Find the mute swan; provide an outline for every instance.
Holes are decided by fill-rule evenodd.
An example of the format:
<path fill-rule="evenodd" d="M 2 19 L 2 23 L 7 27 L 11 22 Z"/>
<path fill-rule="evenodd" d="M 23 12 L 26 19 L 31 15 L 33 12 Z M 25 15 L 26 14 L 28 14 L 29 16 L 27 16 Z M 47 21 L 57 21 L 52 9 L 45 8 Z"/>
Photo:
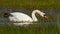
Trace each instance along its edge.
<path fill-rule="evenodd" d="M 34 22 L 38 21 L 35 15 L 37 13 L 43 17 L 47 19 L 49 18 L 44 14 L 46 13 L 44 13 L 39 10 L 34 10 L 32 13 L 32 17 L 31 17 L 26 14 L 19 12 L 7 13 L 4 14 L 4 17 L 8 17 L 9 16 L 10 21 L 19 22 L 24 22 L 25 25 L 25 23 L 26 22 Z M 21 23 L 13 23 L 16 24 L 23 24 Z M 26 23 L 27 24 L 32 24 L 30 23 Z"/>

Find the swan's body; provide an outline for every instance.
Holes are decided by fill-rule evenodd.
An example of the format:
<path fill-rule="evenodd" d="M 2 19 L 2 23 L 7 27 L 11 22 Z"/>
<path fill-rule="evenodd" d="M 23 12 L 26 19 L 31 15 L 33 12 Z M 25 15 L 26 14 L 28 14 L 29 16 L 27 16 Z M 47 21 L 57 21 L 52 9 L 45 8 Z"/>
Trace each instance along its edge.
<path fill-rule="evenodd" d="M 34 22 L 38 21 L 35 15 L 37 13 L 43 17 L 44 17 L 45 13 L 42 12 L 38 10 L 34 10 L 32 13 L 32 17 L 31 17 L 26 14 L 19 12 L 15 12 L 8 14 L 13 16 L 9 16 L 10 21 L 21 22 L 24 22 L 25 25 L 25 22 L 29 22 L 30 25 L 31 23 L 30 22 L 36 21 Z M 15 24 L 17 24 L 16 22 Z M 18 23 L 20 24 L 22 23 Z"/>
<path fill-rule="evenodd" d="M 26 14 L 19 12 L 9 13 L 14 16 L 9 16 L 9 18 L 11 21 L 15 21 L 19 22 L 23 21 L 24 22 L 30 22 L 37 21 L 37 19 L 35 15 L 35 13 L 37 13 L 41 15 L 43 18 L 45 13 L 42 12 L 38 10 L 34 10 L 32 13 L 32 17 L 31 17 Z"/>
<path fill-rule="evenodd" d="M 33 21 L 32 18 L 27 15 L 23 13 L 17 12 L 13 12 L 15 13 L 9 13 L 15 16 L 9 16 L 10 21 L 21 22 L 21 21 L 24 22 L 28 22 L 28 21 L 32 22 Z"/>

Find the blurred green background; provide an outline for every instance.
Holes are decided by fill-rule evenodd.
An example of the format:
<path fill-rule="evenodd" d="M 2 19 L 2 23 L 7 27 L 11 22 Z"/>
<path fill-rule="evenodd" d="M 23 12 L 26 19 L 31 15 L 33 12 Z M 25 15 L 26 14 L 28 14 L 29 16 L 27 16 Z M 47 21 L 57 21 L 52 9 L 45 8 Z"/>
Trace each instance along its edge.
<path fill-rule="evenodd" d="M 0 8 L 59 8 L 60 6 L 60 0 L 0 0 Z"/>

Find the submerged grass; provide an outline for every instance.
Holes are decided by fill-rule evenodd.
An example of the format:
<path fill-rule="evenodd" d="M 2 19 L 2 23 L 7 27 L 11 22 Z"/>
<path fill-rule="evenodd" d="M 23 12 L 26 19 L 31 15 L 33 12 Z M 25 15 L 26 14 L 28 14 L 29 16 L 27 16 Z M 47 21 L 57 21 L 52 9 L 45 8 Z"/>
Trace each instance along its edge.
<path fill-rule="evenodd" d="M 0 25 L 0 34 L 60 34 L 60 28 L 58 27 L 58 25 L 57 25 L 57 20 L 59 20 L 59 18 L 57 19 L 57 16 L 55 15 L 55 13 L 52 13 L 53 10 L 50 11 L 49 9 L 49 13 L 48 12 L 49 20 L 44 20 L 44 19 L 42 19 L 42 17 L 40 18 L 40 17 L 37 17 L 39 20 L 37 23 L 39 23 L 40 24 L 35 26 L 35 25 L 30 25 L 31 26 L 23 27 L 23 26 L 21 27 L 20 26 L 13 26 L 13 25 L 9 26 L 8 25 Z M 4 24 L 6 21 L 5 19 L 0 21 L 0 22 L 3 21 Z M 38 14 L 35 15 L 40 16 Z M 56 12 L 54 11 L 54 12 Z M 51 14 L 50 13 L 51 13 Z M 53 14 L 53 15 L 52 15 Z M 1 16 L 1 15 L 0 15 Z M 2 16 L 3 17 L 3 16 Z M 2 19 L 2 18 L 1 18 Z"/>
<path fill-rule="evenodd" d="M 4 25 L 0 25 L 0 34 L 60 34 L 60 29 L 57 24 L 57 20 L 58 20 L 60 19 L 60 17 L 59 19 L 60 16 L 58 17 L 58 19 L 57 19 L 57 15 L 55 13 L 51 13 L 53 12 L 51 11 L 56 12 L 52 10 L 50 11 L 49 9 L 49 13 L 47 15 L 49 16 L 49 20 L 45 20 L 41 18 L 43 17 L 39 18 L 41 17 L 36 17 L 40 20 L 36 23 L 39 23 L 39 25 L 34 26 L 36 25 L 32 25 L 25 27 L 21 26 L 23 27 L 17 26 L 16 26 L 10 25 L 12 26 Z M 3 21 L 4 24 L 7 20 L 3 19 L 5 20 L 2 20 L 0 22 Z M 35 15 L 40 16 L 38 14 Z M 52 16 L 52 14 L 53 14 L 53 15 Z M 0 16 L 1 16 L 1 15 L 0 14 Z M 3 16 L 2 15 L 2 17 L 3 17 Z M 1 19 L 2 19 L 2 18 L 1 17 Z M 7 23 L 8 23 L 8 22 L 7 21 Z"/>
<path fill-rule="evenodd" d="M 32 26 L 23 27 L 17 26 L 0 26 L 0 34 L 59 34 L 59 32 L 57 26 L 51 25 L 46 25 L 48 24 L 41 26 L 40 27 Z"/>

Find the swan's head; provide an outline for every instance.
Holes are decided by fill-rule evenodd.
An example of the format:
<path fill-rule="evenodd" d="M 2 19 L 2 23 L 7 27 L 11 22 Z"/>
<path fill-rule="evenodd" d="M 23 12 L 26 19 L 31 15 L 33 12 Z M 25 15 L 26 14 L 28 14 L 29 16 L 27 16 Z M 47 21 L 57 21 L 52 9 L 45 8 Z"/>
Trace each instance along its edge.
<path fill-rule="evenodd" d="M 4 17 L 8 17 L 12 14 L 9 13 L 4 13 Z"/>
<path fill-rule="evenodd" d="M 40 14 L 43 18 L 48 19 L 48 15 L 47 17 L 46 13 L 42 12 Z"/>

